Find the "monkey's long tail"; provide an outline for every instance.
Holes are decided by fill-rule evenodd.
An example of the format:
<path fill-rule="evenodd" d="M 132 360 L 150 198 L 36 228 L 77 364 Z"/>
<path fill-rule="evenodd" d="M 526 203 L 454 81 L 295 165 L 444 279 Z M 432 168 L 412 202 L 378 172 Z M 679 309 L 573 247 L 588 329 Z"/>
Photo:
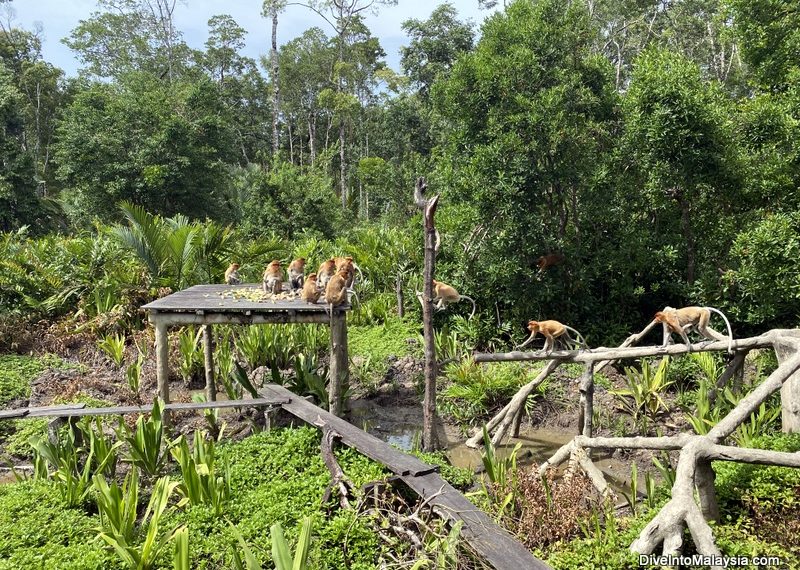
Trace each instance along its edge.
<path fill-rule="evenodd" d="M 574 333 L 575 333 L 576 336 L 579 342 L 582 346 L 584 348 L 588 348 L 588 344 L 586 343 L 585 339 L 581 333 L 575 329 L 566 325 L 564 325 L 566 329 Z"/>
<path fill-rule="evenodd" d="M 728 333 L 728 353 L 732 353 L 732 343 L 733 339 L 732 330 L 731 326 L 727 318 L 722 311 L 712 307 L 706 307 L 707 309 L 716 313 L 720 315 L 723 319 L 726 324 L 727 329 Z"/>
<path fill-rule="evenodd" d="M 460 295 L 461 298 L 468 299 L 472 304 L 473 309 L 471 314 L 469 318 L 471 320 L 473 317 L 476 311 L 476 304 L 474 300 L 470 297 L 465 295 Z"/>

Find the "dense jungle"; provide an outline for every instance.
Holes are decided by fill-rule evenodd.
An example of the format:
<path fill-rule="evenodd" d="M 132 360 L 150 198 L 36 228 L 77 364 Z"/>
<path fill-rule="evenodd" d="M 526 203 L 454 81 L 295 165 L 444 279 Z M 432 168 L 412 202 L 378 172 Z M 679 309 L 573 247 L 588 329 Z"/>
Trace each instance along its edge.
<path fill-rule="evenodd" d="M 476 364 L 473 353 L 508 353 L 529 337 L 528 322 L 554 319 L 578 330 L 589 347 L 618 347 L 665 307 L 710 306 L 728 316 L 735 340 L 800 325 L 800 8 L 787 0 L 478 0 L 482 22 L 459 17 L 462 2 L 440 3 L 401 23 L 406 38 L 395 70 L 367 18 L 397 4 L 397 0 L 248 1 L 271 47 L 256 60 L 243 54 L 248 32 L 224 11 L 208 19 L 205 46 L 190 47 L 176 21 L 196 0 L 96 0 L 93 12 L 61 40 L 75 54 L 80 70 L 71 75 L 43 58 L 43 29 L 16 21 L 14 7 L 29 0 L 0 0 L 0 405 L 3 410 L 57 406 L 148 406 L 149 414 L 84 418 L 56 425 L 36 416 L 0 420 L 0 568 L 489 569 L 460 530 L 394 479 L 385 467 L 343 444 L 334 456 L 350 485 L 349 505 L 330 496 L 331 467 L 320 454 L 321 433 L 295 419 L 267 429 L 262 412 L 247 406 L 174 413 L 166 423 L 157 394 L 155 336 L 142 305 L 198 284 L 223 284 L 232 262 L 242 282 L 259 284 L 269 263 L 306 259 L 306 276 L 330 258 L 350 256 L 358 268 L 348 316 L 349 376 L 343 397 L 345 419 L 439 468 L 440 475 L 552 568 L 647 568 L 630 546 L 674 495 L 679 450 L 606 449 L 599 458 L 614 493 L 599 494 L 589 474 L 570 468 L 539 473 L 536 468 L 578 432 L 581 365 L 566 363 L 525 397 L 520 436 L 467 451 L 461 443 L 481 430 L 547 364 L 541 360 Z M 707 435 L 786 361 L 769 348 L 743 351 L 736 370 L 725 350 L 620 361 L 595 373 L 594 431 L 608 437 Z M 719 513 L 710 526 L 716 548 L 752 567 L 800 567 L 800 470 L 783 463 L 714 462 L 712 477 Z M 212 375 L 222 401 L 257 397 L 259 387 L 274 382 L 328 410 L 331 331 L 326 325 L 217 326 Z M 451 303 L 433 312 L 439 446 L 420 445 L 424 384 L 423 287 L 423 216 L 413 197 L 419 176 L 438 197 L 435 278 L 474 300 Z M 205 375 L 201 328 L 183 325 L 169 332 L 170 385 L 175 402 L 204 402 Z M 774 391 L 723 439 L 728 446 L 798 454 L 800 435 L 782 430 L 781 397 Z M 304 10 L 308 29 L 280 45 L 276 37 L 289 7 Z M 682 553 L 708 552 L 693 533 L 683 532 Z M 639 344 L 661 344 L 661 325 Z"/>

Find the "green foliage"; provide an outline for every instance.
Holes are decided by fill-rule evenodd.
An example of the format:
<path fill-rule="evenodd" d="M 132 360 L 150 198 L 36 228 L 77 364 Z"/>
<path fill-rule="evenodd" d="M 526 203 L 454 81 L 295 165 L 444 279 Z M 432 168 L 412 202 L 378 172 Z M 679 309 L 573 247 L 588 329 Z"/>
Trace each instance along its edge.
<path fill-rule="evenodd" d="M 472 469 L 453 466 L 447 458 L 444 452 L 439 451 L 435 452 L 425 452 L 413 450 L 409 452 L 427 463 L 439 466 L 439 474 L 450 484 L 463 492 L 469 489 L 475 481 L 475 475 Z"/>
<path fill-rule="evenodd" d="M 109 334 L 99 340 L 97 343 L 98 348 L 107 355 L 110 360 L 119 368 L 122 366 L 125 353 L 125 344 L 126 340 L 124 335 L 118 334 Z"/>
<path fill-rule="evenodd" d="M 279 523 L 272 525 L 270 529 L 272 544 L 272 557 L 277 570 L 306 570 L 311 536 L 312 520 L 310 517 L 305 517 L 303 521 L 298 543 L 294 557 L 291 556 L 291 552 L 283 534 L 283 529 Z"/>
<path fill-rule="evenodd" d="M 129 225 L 115 227 L 112 233 L 121 245 L 134 253 L 147 269 L 151 284 L 170 287 L 176 290 L 201 282 L 210 283 L 220 281 L 228 262 L 227 258 L 232 247 L 233 233 L 231 229 L 212 222 L 190 222 L 188 218 L 180 214 L 168 219 L 147 212 L 144 208 L 129 202 L 123 202 L 120 208 Z"/>
<path fill-rule="evenodd" d="M 0 569 L 7 570 L 39 567 L 43 565 L 55 565 L 66 570 L 101 570 L 119 568 L 111 553 L 107 553 L 92 541 L 94 527 L 99 523 L 98 516 L 88 514 L 83 509 L 67 508 L 55 481 L 29 480 L 24 482 L 0 485 Z"/>
<path fill-rule="evenodd" d="M 797 325 L 796 315 L 800 309 L 800 296 L 795 277 L 800 271 L 798 264 L 800 251 L 800 213 L 776 213 L 767 215 L 737 235 L 731 247 L 732 268 L 723 275 L 724 292 L 731 294 L 724 308 L 732 318 L 751 324 L 772 327 L 792 327 Z"/>
<path fill-rule="evenodd" d="M 150 477 L 154 477 L 160 474 L 168 458 L 168 451 L 164 448 L 162 416 L 161 415 L 162 405 L 159 400 L 155 400 L 150 416 L 146 421 L 142 415 L 139 416 L 133 429 L 129 428 L 125 423 L 120 422 L 117 432 L 117 437 L 126 444 L 128 453 L 124 460 L 134 465 Z"/>
<path fill-rule="evenodd" d="M 126 75 L 120 83 L 92 83 L 77 93 L 59 124 L 55 154 L 58 162 L 57 177 L 71 190 L 65 195 L 67 211 L 75 221 L 84 222 L 97 216 L 105 220 L 118 219 L 117 205 L 121 200 L 144 205 L 159 214 L 170 216 L 180 213 L 196 218 L 224 219 L 230 216 L 230 208 L 226 208 L 225 194 L 227 170 L 225 162 L 231 159 L 231 125 L 223 121 L 222 104 L 218 91 L 208 78 L 195 77 L 190 80 L 166 82 L 146 73 L 136 72 Z"/>
<path fill-rule="evenodd" d="M 40 478 L 51 478 L 59 483 L 57 487 L 65 504 L 70 507 L 82 505 L 86 500 L 91 489 L 95 449 L 90 449 L 88 456 L 82 461 L 80 454 L 81 450 L 76 444 L 74 434 L 70 431 L 67 438 L 62 439 L 55 443 L 33 436 L 29 442 L 34 449 L 34 457 L 35 477 Z M 100 473 L 105 467 L 105 463 L 101 463 L 98 470 Z M 107 455 L 105 460 L 110 461 L 114 458 Z"/>
<path fill-rule="evenodd" d="M 146 353 L 144 352 L 137 346 L 137 360 L 129 365 L 125 370 L 125 374 L 128 387 L 135 398 L 139 399 L 139 392 L 141 385 L 141 378 L 144 362 L 146 358 Z"/>
<path fill-rule="evenodd" d="M 439 398 L 442 411 L 453 418 L 464 427 L 475 425 L 483 420 L 500 405 L 504 405 L 526 381 L 529 371 L 528 367 L 520 363 L 500 363 L 489 366 L 482 366 L 468 358 L 447 365 L 443 371 L 450 383 Z M 532 395 L 532 399 L 537 397 L 546 388 L 543 383 Z"/>
<path fill-rule="evenodd" d="M 668 379 L 668 373 L 669 357 L 663 357 L 654 373 L 648 361 L 643 359 L 641 373 L 633 368 L 626 368 L 625 371 L 627 387 L 621 390 L 609 391 L 619 397 L 624 409 L 630 413 L 637 425 L 640 421 L 643 428 L 647 429 L 647 420 L 655 421 L 656 417 L 660 412 L 669 410 L 661 394 L 672 384 Z"/>
<path fill-rule="evenodd" d="M 764 506 L 789 508 L 798 504 L 796 490 L 800 483 L 800 471 L 793 468 L 729 462 L 717 462 L 713 464 L 716 475 L 715 486 L 720 505 L 726 512 L 736 512 L 749 502 L 755 501 Z M 800 436 L 796 434 L 779 434 L 754 437 L 750 443 L 755 448 L 786 452 L 795 452 L 800 450 Z"/>
<path fill-rule="evenodd" d="M 167 506 L 171 495 L 179 483 L 169 481 L 169 477 L 163 477 L 156 481 L 146 510 L 139 524 L 139 532 L 145 533 L 142 543 L 138 545 L 130 544 L 123 535 L 116 533 L 117 529 L 112 525 L 104 526 L 97 536 L 112 547 L 114 551 L 126 567 L 132 570 L 150 570 L 155 567 L 157 560 L 183 528 L 176 528 L 170 532 L 161 532 L 160 527 L 161 519 Z M 108 518 L 104 518 L 105 523 L 110 522 Z"/>
<path fill-rule="evenodd" d="M 216 460 L 215 447 L 214 441 L 207 441 L 201 432 L 195 430 L 192 450 L 190 451 L 186 438 L 182 435 L 170 445 L 170 450 L 180 469 L 182 480 L 178 487 L 179 493 L 187 499 L 191 505 L 209 504 L 217 515 L 221 514 L 226 502 L 230 497 L 230 467 L 224 459 L 221 469 Z"/>
<path fill-rule="evenodd" d="M 240 224 L 244 235 L 250 237 L 262 236 L 266 228 L 280 236 L 291 239 L 308 232 L 326 237 L 334 237 L 335 229 L 341 226 L 342 214 L 333 190 L 332 180 L 323 173 L 314 169 L 304 170 L 288 162 L 281 162 L 269 171 L 253 166 L 235 171 L 234 184 L 241 198 Z"/>
<path fill-rule="evenodd" d="M 180 355 L 179 370 L 185 384 L 189 384 L 190 380 L 204 367 L 204 359 L 203 352 L 199 349 L 200 341 L 202 334 L 202 329 L 189 326 L 182 329 L 179 334 L 179 349 Z"/>
<path fill-rule="evenodd" d="M 418 334 L 417 325 L 407 320 L 392 318 L 381 325 L 373 326 L 354 326 L 348 328 L 348 349 L 351 356 L 361 356 L 369 359 L 375 369 L 376 374 L 384 373 L 388 367 L 387 359 L 391 356 L 401 357 L 414 353 L 409 341 L 416 339 Z"/>
<path fill-rule="evenodd" d="M 235 347 L 248 367 L 252 370 L 260 366 L 271 368 L 285 369 L 291 366 L 295 357 L 299 354 L 317 354 L 327 346 L 329 335 L 328 327 L 314 326 L 280 325 L 243 327 L 235 336 Z"/>
<path fill-rule="evenodd" d="M 96 492 L 95 498 L 100 518 L 102 531 L 110 536 L 114 536 L 131 544 L 135 539 L 139 489 L 139 478 L 137 469 L 131 469 L 126 476 L 122 488 L 112 479 L 110 486 L 102 475 L 96 475 L 93 480 Z"/>
<path fill-rule="evenodd" d="M 30 391 L 30 382 L 50 366 L 57 366 L 60 361 L 58 359 L 50 358 L 43 359 L 26 356 L 12 355 L 0 355 L 0 406 L 4 407 L 13 400 L 29 397 Z"/>

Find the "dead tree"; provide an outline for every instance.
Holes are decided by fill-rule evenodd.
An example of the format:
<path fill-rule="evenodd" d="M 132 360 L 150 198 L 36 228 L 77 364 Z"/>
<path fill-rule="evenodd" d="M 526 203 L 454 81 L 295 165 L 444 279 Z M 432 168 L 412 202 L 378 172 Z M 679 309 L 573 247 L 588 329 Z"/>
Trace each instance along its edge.
<path fill-rule="evenodd" d="M 600 493 L 607 495 L 610 491 L 602 472 L 593 464 L 587 451 L 593 449 L 641 449 L 680 450 L 675 481 L 672 488 L 671 499 L 642 531 L 629 549 L 640 554 L 651 554 L 661 545 L 662 555 L 678 555 L 682 550 L 684 524 L 688 529 L 700 555 L 719 556 L 708 521 L 718 519 L 719 511 L 714 490 L 714 474 L 710 462 L 717 460 L 800 468 L 800 454 L 728 446 L 721 444 L 773 394 L 780 390 L 783 396 L 787 384 L 800 381 L 800 330 L 774 330 L 753 339 L 739 339 L 738 344 L 754 345 L 769 340 L 780 355 L 781 364 L 766 380 L 742 399 L 737 406 L 704 435 L 683 434 L 667 437 L 621 437 L 605 438 L 580 435 L 562 447 L 539 468 L 540 475 L 569 459 L 584 470 Z M 800 402 L 783 401 L 784 409 L 797 409 Z M 725 342 L 711 344 L 719 344 L 723 350 Z"/>
<path fill-rule="evenodd" d="M 438 195 L 429 198 L 425 197 L 427 186 L 425 179 L 421 177 L 416 180 L 414 195 L 415 205 L 423 211 L 424 237 L 424 260 L 422 309 L 423 317 L 424 363 L 425 390 L 423 408 L 423 423 L 422 446 L 425 451 L 433 451 L 439 447 L 436 431 L 436 383 L 438 372 L 436 359 L 433 323 L 433 280 L 438 243 L 434 220 L 435 213 L 438 205 Z"/>

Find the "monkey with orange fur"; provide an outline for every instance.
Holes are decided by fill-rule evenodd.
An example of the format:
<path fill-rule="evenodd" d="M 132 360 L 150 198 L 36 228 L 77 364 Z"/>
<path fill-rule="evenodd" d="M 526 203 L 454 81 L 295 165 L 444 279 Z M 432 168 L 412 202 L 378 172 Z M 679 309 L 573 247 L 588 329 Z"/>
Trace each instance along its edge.
<path fill-rule="evenodd" d="M 348 301 L 346 282 L 348 275 L 347 271 L 340 271 L 335 274 L 328 282 L 325 289 L 325 300 L 329 310 L 329 315 L 332 317 L 333 308 Z"/>
<path fill-rule="evenodd" d="M 280 260 L 273 260 L 267 267 L 263 275 L 262 283 L 264 292 L 267 293 L 278 294 L 282 292 L 283 274 Z"/>
<path fill-rule="evenodd" d="M 687 331 L 695 329 L 707 339 L 721 341 L 728 340 L 728 352 L 732 354 L 732 342 L 733 338 L 731 326 L 726 316 L 716 308 L 708 307 L 691 306 L 678 309 L 667 307 L 655 314 L 654 319 L 663 325 L 663 337 L 662 346 L 667 346 L 673 332 L 679 334 L 686 345 L 691 351 L 691 343 L 688 338 Z M 709 323 L 712 311 L 718 313 L 723 319 L 728 329 L 728 338 L 709 327 Z"/>
<path fill-rule="evenodd" d="M 289 282 L 291 290 L 301 289 L 304 285 L 304 278 L 305 258 L 300 257 L 292 261 L 289 266 L 288 269 Z"/>
<path fill-rule="evenodd" d="M 239 275 L 238 270 L 240 266 L 238 263 L 231 263 L 225 272 L 225 283 L 229 285 L 238 285 L 241 283 L 241 279 Z"/>
<path fill-rule="evenodd" d="M 355 280 L 355 272 L 357 272 L 361 281 L 363 281 L 363 275 L 360 269 L 351 256 L 344 257 L 334 257 L 335 271 L 338 272 L 343 268 L 348 266 L 352 268 L 354 271 L 346 284 L 348 288 L 352 288 Z"/>
<path fill-rule="evenodd" d="M 472 312 L 469 319 L 473 317 L 476 311 L 476 303 L 471 297 L 459 294 L 455 288 L 442 282 L 436 280 L 432 280 L 433 286 L 433 296 L 432 300 L 436 305 L 436 311 L 441 310 L 446 308 L 448 304 L 458 302 L 463 299 L 469 300 L 472 304 Z M 423 293 L 418 291 L 415 293 L 422 304 L 423 301 Z"/>
<path fill-rule="evenodd" d="M 310 273 L 306 279 L 300 296 L 302 300 L 308 303 L 316 304 L 321 294 L 321 293 L 317 286 L 317 273 Z"/>
<path fill-rule="evenodd" d="M 531 334 L 527 340 L 516 348 L 519 349 L 523 348 L 533 341 L 537 334 L 540 333 L 545 337 L 545 344 L 543 350 L 546 354 L 550 354 L 554 347 L 555 339 L 561 340 L 562 336 L 568 343 L 577 344 L 586 349 L 587 345 L 581 334 L 575 329 L 554 320 L 548 320 L 540 321 L 530 320 L 527 327 Z M 573 340 L 568 331 L 572 331 L 577 337 L 577 342 Z"/>
<path fill-rule="evenodd" d="M 336 272 L 335 262 L 334 259 L 330 259 L 323 262 L 319 267 L 317 274 L 317 284 L 319 288 L 323 290 L 326 288 L 327 284 Z"/>

